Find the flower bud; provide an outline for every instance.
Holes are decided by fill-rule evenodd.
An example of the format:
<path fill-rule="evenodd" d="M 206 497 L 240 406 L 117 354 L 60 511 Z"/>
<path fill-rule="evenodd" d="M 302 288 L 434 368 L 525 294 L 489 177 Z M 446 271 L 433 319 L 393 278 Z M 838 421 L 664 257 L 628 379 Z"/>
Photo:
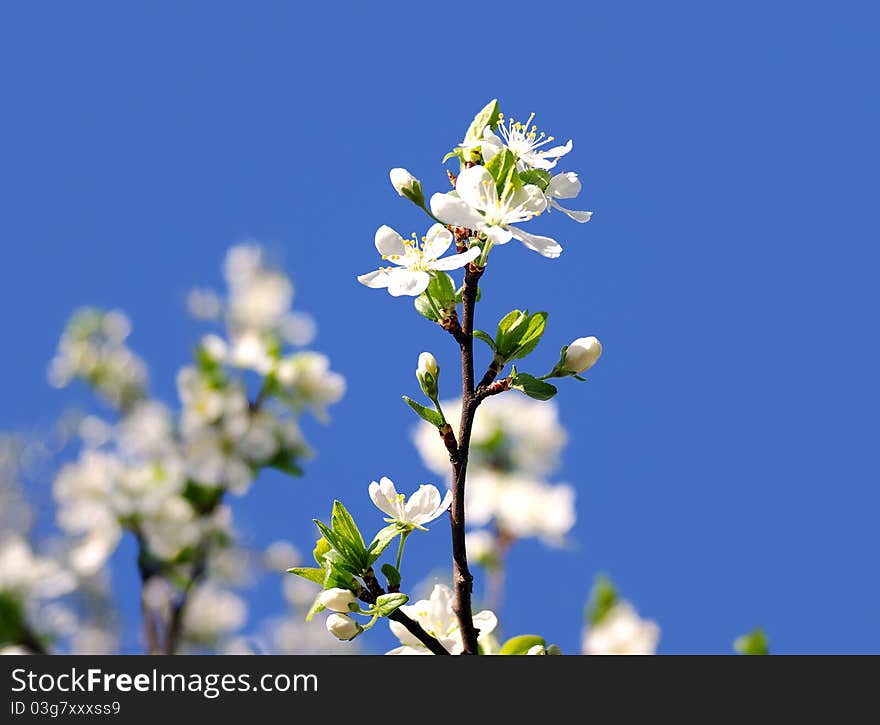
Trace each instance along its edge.
<path fill-rule="evenodd" d="M 420 206 L 424 206 L 424 197 L 422 189 L 421 182 L 417 179 L 407 170 L 403 168 L 395 168 L 390 171 L 389 175 L 392 185 L 399 195 L 409 199 Z"/>
<path fill-rule="evenodd" d="M 422 352 L 419 356 L 416 376 L 423 391 L 428 398 L 432 400 L 438 397 L 439 391 L 438 387 L 439 373 L 439 366 L 434 356 L 428 352 Z"/>
<path fill-rule="evenodd" d="M 331 588 L 321 593 L 319 600 L 321 605 L 327 609 L 336 612 L 346 613 L 350 611 L 350 605 L 356 604 L 357 600 L 353 593 L 350 590 L 341 588 Z"/>
<path fill-rule="evenodd" d="M 345 614 L 334 613 L 329 616 L 326 621 L 326 629 L 337 638 L 341 640 L 348 641 L 354 639 L 363 629 L 354 619 Z"/>
<path fill-rule="evenodd" d="M 599 358 L 602 353 L 602 348 L 601 344 L 597 338 L 593 336 L 576 339 L 569 345 L 564 357 L 563 366 L 565 369 L 576 373 L 582 373 L 591 368 Z"/>

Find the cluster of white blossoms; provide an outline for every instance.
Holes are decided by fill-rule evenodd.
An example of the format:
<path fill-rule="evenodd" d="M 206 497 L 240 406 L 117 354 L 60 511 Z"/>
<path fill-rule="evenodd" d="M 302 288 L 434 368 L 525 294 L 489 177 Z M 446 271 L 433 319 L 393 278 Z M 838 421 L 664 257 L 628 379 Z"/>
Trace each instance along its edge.
<path fill-rule="evenodd" d="M 320 353 L 290 347 L 310 343 L 316 330 L 311 318 L 290 310 L 294 288 L 285 274 L 267 264 L 262 249 L 254 243 L 231 248 L 223 266 L 229 292 L 225 299 L 208 290 L 191 293 L 188 306 L 198 317 L 223 322 L 221 331 L 203 337 L 196 350 L 195 362 L 177 373 L 180 414 L 148 395 L 146 366 L 126 345 L 132 327 L 121 313 L 89 309 L 76 314 L 65 331 L 48 375 L 58 387 L 81 379 L 112 404 L 117 415 L 113 422 L 89 415 L 78 425 L 82 444 L 79 457 L 60 468 L 53 485 L 59 527 L 67 536 L 64 558 L 73 573 L 88 578 L 101 570 L 127 531 L 138 541 L 145 600 L 158 618 L 168 620 L 184 595 L 183 640 L 196 644 L 219 640 L 239 629 L 247 613 L 244 604 L 219 576 L 199 574 L 194 587 L 182 586 L 190 574 L 212 565 L 221 552 L 232 553 L 235 538 L 230 507 L 223 501 L 225 493 L 244 494 L 262 469 L 271 468 L 299 475 L 301 462 L 311 454 L 298 424 L 306 411 L 325 420 L 327 408 L 342 397 L 346 382 Z"/>
<path fill-rule="evenodd" d="M 470 525 L 487 528 L 469 532 L 469 537 L 479 548 L 474 558 L 478 561 L 491 561 L 494 547 L 489 543 L 501 538 L 508 540 L 537 537 L 552 545 L 560 545 L 576 521 L 574 487 L 564 483 L 549 483 L 546 479 L 558 467 L 560 453 L 567 441 L 567 435 L 558 418 L 558 409 L 553 402 L 537 402 L 519 394 L 487 398 L 477 412 L 472 430 L 466 503 L 467 520 Z M 449 455 L 434 426 L 423 421 L 415 428 L 413 440 L 426 467 L 438 474 L 449 476 Z M 457 420 L 460 413 L 460 400 L 440 403 L 450 420 Z"/>
<path fill-rule="evenodd" d="M 461 143 L 447 158 L 457 156 L 461 162 L 461 173 L 454 180 L 455 191 L 431 195 L 429 213 L 436 222 L 421 239 L 414 233 L 409 239 L 385 224 L 374 235 L 377 251 L 390 265 L 357 277 L 361 283 L 371 288 L 385 288 L 393 296 L 418 296 L 424 293 L 434 273 L 459 269 L 479 259 L 484 263 L 492 246 L 507 244 L 512 238 L 547 258 L 559 258 L 563 248 L 555 239 L 529 232 L 519 226 L 554 208 L 581 224 L 590 220 L 591 212 L 570 210 L 560 205 L 558 200 L 576 198 L 582 189 L 576 172 L 549 173 L 572 148 L 572 143 L 548 147 L 555 139 L 533 125 L 534 113 L 524 122 L 504 118 L 494 100 L 477 115 Z M 428 211 L 421 182 L 404 168 L 395 168 L 388 174 L 397 193 Z M 465 248 L 456 243 L 455 254 L 442 257 L 452 245 L 455 236 L 446 227 L 471 230 L 475 235 Z"/>
<path fill-rule="evenodd" d="M 146 364 L 125 344 L 132 328 L 129 319 L 121 312 L 88 308 L 79 311 L 70 321 L 59 343 L 58 350 L 49 367 L 48 375 L 50 383 L 56 387 L 65 387 L 75 380 L 83 380 L 89 383 L 97 393 L 117 408 L 124 409 L 143 396 L 147 380 Z"/>

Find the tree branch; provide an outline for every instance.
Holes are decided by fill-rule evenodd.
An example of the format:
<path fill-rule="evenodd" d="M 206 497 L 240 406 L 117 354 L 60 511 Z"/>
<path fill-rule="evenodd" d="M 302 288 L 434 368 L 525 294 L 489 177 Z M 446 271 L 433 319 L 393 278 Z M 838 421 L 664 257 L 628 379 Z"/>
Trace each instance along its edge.
<path fill-rule="evenodd" d="M 454 611 L 458 620 L 463 644 L 463 654 L 478 654 L 478 632 L 473 623 L 471 598 L 473 579 L 468 567 L 465 539 L 465 489 L 470 439 L 475 412 L 480 401 L 475 397 L 473 348 L 474 311 L 478 289 L 478 283 L 484 269 L 472 264 L 467 265 L 462 293 L 462 312 L 461 335 L 456 337 L 460 344 L 462 365 L 462 409 L 458 439 L 457 456 L 452 460 L 453 470 L 452 502 L 450 512 L 453 559 L 453 579 L 455 591 Z"/>

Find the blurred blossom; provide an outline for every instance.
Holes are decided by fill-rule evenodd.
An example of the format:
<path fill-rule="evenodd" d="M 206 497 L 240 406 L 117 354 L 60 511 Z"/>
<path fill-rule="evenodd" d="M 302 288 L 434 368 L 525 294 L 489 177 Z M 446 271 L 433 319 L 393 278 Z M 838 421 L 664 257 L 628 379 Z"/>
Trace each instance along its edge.
<path fill-rule="evenodd" d="M 576 515 L 574 504 L 575 490 L 567 484 L 548 484 L 530 477 L 479 469 L 469 476 L 466 498 L 468 522 L 476 526 L 483 526 L 492 522 L 506 535 L 517 539 L 536 537 L 551 545 L 560 545 L 575 523 Z"/>
<path fill-rule="evenodd" d="M 195 288 L 188 293 L 187 300 L 187 308 L 191 316 L 198 320 L 212 321 L 219 319 L 222 312 L 222 301 L 218 294 L 211 289 L 203 288 Z"/>
<path fill-rule="evenodd" d="M 558 418 L 558 409 L 553 401 L 539 402 L 517 394 L 511 394 L 486 398 L 477 411 L 473 425 L 469 463 L 469 467 L 485 467 L 531 474 L 539 477 L 549 474 L 558 467 L 560 453 L 567 441 L 567 435 Z M 437 474 L 449 474 L 449 455 L 434 426 L 423 422 L 419 424 L 414 435 L 414 442 L 425 466 Z M 459 400 L 443 401 L 442 406 L 448 420 L 459 420 L 461 406 Z"/>
<path fill-rule="evenodd" d="M 53 559 L 35 554 L 26 540 L 18 535 L 8 535 L 0 541 L 0 592 L 4 592 L 26 602 L 30 599 L 45 599 L 57 597 L 69 592 L 76 587 L 76 579 L 60 563 Z"/>
<path fill-rule="evenodd" d="M 12 655 L 10 656 L 18 655 L 22 656 L 34 654 L 30 650 L 25 647 L 17 645 L 10 645 L 8 646 L 0 646 L 0 656 Z"/>
<path fill-rule="evenodd" d="M 308 345 L 312 343 L 317 333 L 317 327 L 313 318 L 309 314 L 298 312 L 294 312 L 282 318 L 279 324 L 279 334 L 284 341 L 291 345 L 300 347 Z"/>
<path fill-rule="evenodd" d="M 237 594 L 211 583 L 207 583 L 197 587 L 190 597 L 184 614 L 184 631 L 187 638 L 201 642 L 209 642 L 227 636 L 242 627 L 247 617 L 247 605 Z"/>
<path fill-rule="evenodd" d="M 297 549 L 289 542 L 284 540 L 280 540 L 274 542 L 267 547 L 263 556 L 264 565 L 270 570 L 279 573 L 284 574 L 288 569 L 298 565 L 301 560 L 301 556 Z M 296 577 L 286 577 L 286 579 L 296 579 Z"/>
<path fill-rule="evenodd" d="M 640 618 L 633 606 L 629 602 L 621 601 L 614 605 L 598 622 L 585 631 L 582 648 L 583 654 L 592 655 L 655 655 L 660 633 L 658 625 L 653 621 Z"/>
<path fill-rule="evenodd" d="M 59 343 L 57 354 L 50 364 L 48 376 L 50 383 L 56 387 L 65 387 L 75 380 L 82 380 L 92 385 L 96 392 L 117 408 L 125 409 L 144 395 L 147 379 L 147 370 L 142 360 L 126 346 L 126 341 L 131 329 L 128 318 L 120 312 L 87 308 L 78 311 L 70 320 Z"/>
<path fill-rule="evenodd" d="M 75 654 L 101 655 L 112 654 L 118 650 L 118 641 L 116 636 L 108 630 L 95 626 L 90 625 L 79 628 L 73 635 L 71 639 L 71 651 Z"/>
<path fill-rule="evenodd" d="M 299 407 L 309 409 L 322 421 L 327 418 L 326 407 L 339 401 L 345 392 L 346 385 L 343 376 L 329 370 L 329 360 L 325 355 L 314 352 L 301 352 L 283 359 L 279 362 L 276 372 L 277 381 L 296 402 Z"/>

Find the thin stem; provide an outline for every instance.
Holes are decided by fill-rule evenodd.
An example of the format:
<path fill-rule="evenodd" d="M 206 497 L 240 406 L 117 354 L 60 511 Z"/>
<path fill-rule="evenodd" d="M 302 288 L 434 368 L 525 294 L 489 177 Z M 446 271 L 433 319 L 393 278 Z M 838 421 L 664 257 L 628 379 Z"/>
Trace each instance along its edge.
<path fill-rule="evenodd" d="M 401 534 L 400 539 L 395 567 L 399 574 L 401 565 L 402 557 L 404 549 L 405 542 L 410 532 L 406 531 Z"/>

